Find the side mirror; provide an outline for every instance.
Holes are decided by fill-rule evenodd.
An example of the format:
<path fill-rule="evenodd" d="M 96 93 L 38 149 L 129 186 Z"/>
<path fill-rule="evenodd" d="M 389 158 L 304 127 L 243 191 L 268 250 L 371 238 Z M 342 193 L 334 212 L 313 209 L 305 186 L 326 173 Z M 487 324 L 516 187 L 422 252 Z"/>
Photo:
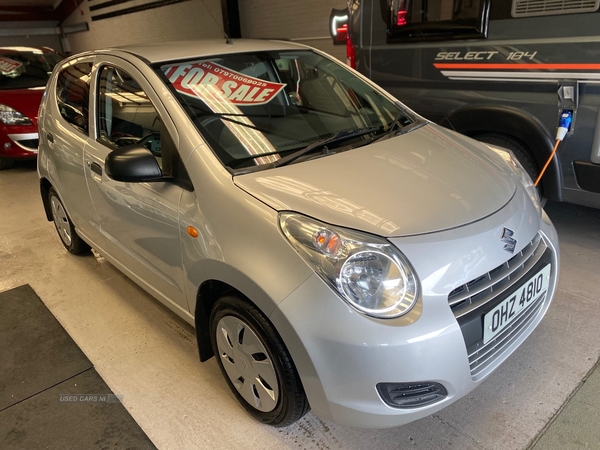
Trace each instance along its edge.
<path fill-rule="evenodd" d="M 116 181 L 129 182 L 162 181 L 164 180 L 161 170 L 156 159 L 148 149 L 141 145 L 133 144 L 115 150 L 108 154 L 105 161 L 105 171 L 108 176 Z"/>

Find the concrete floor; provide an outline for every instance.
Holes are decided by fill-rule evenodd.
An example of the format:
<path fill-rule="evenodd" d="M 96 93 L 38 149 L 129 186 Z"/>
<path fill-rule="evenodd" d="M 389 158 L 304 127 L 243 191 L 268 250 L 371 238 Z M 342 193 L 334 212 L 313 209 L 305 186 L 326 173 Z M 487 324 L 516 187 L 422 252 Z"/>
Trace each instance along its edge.
<path fill-rule="evenodd" d="M 585 400 L 591 397 L 599 398 L 600 383 L 594 374 L 583 384 L 600 357 L 600 316 L 597 269 L 600 264 L 600 211 L 571 205 L 549 203 L 546 208 L 556 225 L 561 239 L 562 265 L 558 292 L 546 317 L 538 328 L 513 356 L 475 391 L 439 413 L 403 427 L 387 430 L 365 430 L 335 425 L 309 414 L 294 426 L 284 429 L 275 429 L 258 424 L 239 407 L 222 379 L 214 359 L 204 364 L 199 363 L 193 330 L 101 258 L 72 256 L 64 250 L 52 224 L 46 221 L 40 201 L 37 174 L 33 165 L 21 165 L 13 170 L 0 172 L 0 291 L 29 283 L 91 361 L 112 390 L 124 398 L 124 405 L 159 449 L 209 448 L 214 449 L 357 449 L 376 448 L 457 449 L 466 450 L 600 448 L 595 436 L 577 418 L 589 417 L 596 421 L 597 404 Z"/>

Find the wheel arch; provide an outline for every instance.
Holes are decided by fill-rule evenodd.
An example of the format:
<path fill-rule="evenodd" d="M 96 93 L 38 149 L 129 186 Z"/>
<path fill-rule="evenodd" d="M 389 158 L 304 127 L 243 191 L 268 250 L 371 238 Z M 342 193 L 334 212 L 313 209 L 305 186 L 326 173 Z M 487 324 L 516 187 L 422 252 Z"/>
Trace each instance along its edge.
<path fill-rule="evenodd" d="M 46 178 L 40 178 L 40 192 L 45 213 L 48 221 L 52 221 L 52 215 L 51 208 L 49 200 L 49 191 L 52 186 L 51 182 Z"/>
<path fill-rule="evenodd" d="M 219 298 L 225 295 L 233 295 L 238 296 L 251 303 L 250 299 L 237 289 L 225 282 L 215 279 L 210 279 L 203 282 L 198 289 L 197 293 L 194 319 L 195 325 L 197 342 L 199 351 L 200 361 L 204 362 L 210 359 L 214 354 L 212 347 L 210 335 L 210 318 L 212 309 Z"/>
<path fill-rule="evenodd" d="M 506 106 L 488 105 L 476 105 L 465 107 L 452 111 L 442 124 L 470 137 L 475 137 L 479 134 L 490 133 L 501 134 L 515 139 L 523 144 L 528 150 L 539 168 L 543 167 L 552 151 L 554 143 L 551 135 L 541 122 L 534 116 L 520 109 Z M 542 180 L 545 196 L 554 200 L 561 200 L 561 178 L 558 160 L 554 158 L 550 164 Z"/>
<path fill-rule="evenodd" d="M 206 274 L 207 278 L 201 282 L 197 290 L 194 312 L 194 322 L 201 363 L 214 356 L 210 335 L 210 322 L 211 312 L 215 304 L 220 297 L 227 295 L 235 296 L 257 308 L 268 318 L 275 308 L 277 303 L 274 299 L 249 277 L 230 266 L 224 267 L 224 263 L 214 263 L 209 266 L 205 266 L 204 270 L 197 272 Z"/>

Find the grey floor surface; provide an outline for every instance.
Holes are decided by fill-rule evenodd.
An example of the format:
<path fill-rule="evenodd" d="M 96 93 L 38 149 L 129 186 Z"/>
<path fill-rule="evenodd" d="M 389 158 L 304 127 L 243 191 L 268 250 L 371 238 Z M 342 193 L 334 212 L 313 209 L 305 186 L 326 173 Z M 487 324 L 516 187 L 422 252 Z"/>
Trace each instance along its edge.
<path fill-rule="evenodd" d="M 0 174 L 0 291 L 29 283 L 90 360 L 111 389 L 122 397 L 125 407 L 159 449 L 413 449 L 508 450 L 529 449 L 598 449 L 598 422 L 599 374 L 593 370 L 600 356 L 600 309 L 598 268 L 600 264 L 600 210 L 550 202 L 546 207 L 559 232 L 562 262 L 558 291 L 546 317 L 529 339 L 493 374 L 471 394 L 438 413 L 403 427 L 385 430 L 365 430 L 332 424 L 309 414 L 294 426 L 284 429 L 273 429 L 256 423 L 238 406 L 221 377 L 215 362 L 199 363 L 192 328 L 169 312 L 100 257 L 74 257 L 63 249 L 51 223 L 46 221 L 41 206 L 37 176 L 33 167 L 22 166 Z"/>
<path fill-rule="evenodd" d="M 115 448 L 134 450 L 151 450 L 156 448 L 98 374 L 92 364 L 46 307 L 29 285 L 23 285 L 0 293 L 0 446 L 3 450 L 46 449 L 50 450 L 100 448 L 104 449 Z"/>

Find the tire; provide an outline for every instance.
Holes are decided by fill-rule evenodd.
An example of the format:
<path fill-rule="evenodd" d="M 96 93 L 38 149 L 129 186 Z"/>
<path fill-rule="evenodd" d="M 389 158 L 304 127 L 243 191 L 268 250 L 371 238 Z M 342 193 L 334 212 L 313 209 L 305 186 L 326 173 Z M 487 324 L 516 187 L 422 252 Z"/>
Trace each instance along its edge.
<path fill-rule="evenodd" d="M 90 246 L 79 237 L 63 205 L 54 188 L 50 188 L 48 194 L 48 199 L 54 224 L 61 241 L 65 248 L 71 253 L 75 255 L 80 255 L 89 252 Z"/>
<path fill-rule="evenodd" d="M 536 180 L 539 174 L 540 170 L 532 155 L 523 144 L 507 135 L 492 133 L 487 133 L 485 134 L 481 134 L 474 136 L 474 139 L 490 144 L 499 146 L 511 150 L 526 171 L 534 182 Z"/>
<path fill-rule="evenodd" d="M 0 170 L 2 170 L 11 169 L 13 166 L 14 168 L 14 160 L 2 157 L 0 157 Z"/>
<path fill-rule="evenodd" d="M 271 323 L 258 309 L 248 302 L 232 296 L 225 296 L 218 300 L 211 313 L 211 341 L 220 369 L 232 392 L 249 414 L 262 423 L 277 427 L 283 427 L 293 424 L 308 412 L 310 408 L 298 374 L 288 350 Z"/>

